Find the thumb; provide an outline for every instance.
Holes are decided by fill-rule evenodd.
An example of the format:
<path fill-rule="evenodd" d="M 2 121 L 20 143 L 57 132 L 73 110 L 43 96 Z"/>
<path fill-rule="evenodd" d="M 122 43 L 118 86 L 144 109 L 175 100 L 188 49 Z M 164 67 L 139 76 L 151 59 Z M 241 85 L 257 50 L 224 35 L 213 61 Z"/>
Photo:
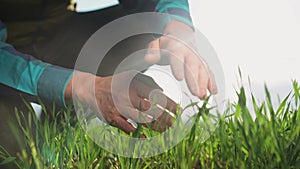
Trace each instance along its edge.
<path fill-rule="evenodd" d="M 155 40 L 154 40 L 148 44 L 148 49 L 146 54 L 144 58 L 146 62 L 150 64 L 154 64 L 160 61 L 161 56 L 160 55 L 160 42 L 159 38 Z"/>

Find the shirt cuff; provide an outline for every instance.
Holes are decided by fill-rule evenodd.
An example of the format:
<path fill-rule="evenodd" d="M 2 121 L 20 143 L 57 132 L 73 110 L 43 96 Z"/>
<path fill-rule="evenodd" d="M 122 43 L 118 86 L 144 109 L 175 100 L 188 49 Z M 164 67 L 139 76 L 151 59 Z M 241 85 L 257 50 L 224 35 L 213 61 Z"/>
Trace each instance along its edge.
<path fill-rule="evenodd" d="M 172 19 L 177 20 L 183 22 L 188 25 L 194 29 L 193 26 L 192 19 L 189 13 L 185 10 L 181 8 L 169 8 L 166 10 L 166 14 L 167 13 L 171 15 L 170 21 Z"/>
<path fill-rule="evenodd" d="M 48 103 L 55 102 L 55 105 L 59 107 L 66 107 L 64 95 L 66 87 L 74 72 L 73 70 L 51 65 L 51 66 L 46 67 L 38 81 L 38 95 L 41 99 L 44 102 Z"/>
<path fill-rule="evenodd" d="M 188 11 L 182 8 L 168 8 L 163 11 L 157 11 L 159 12 L 169 14 L 166 18 L 164 18 L 162 25 L 163 26 L 162 28 L 163 30 L 168 21 L 172 20 L 176 20 L 184 23 L 191 27 L 194 31 L 195 30 L 193 24 L 192 19 Z"/>

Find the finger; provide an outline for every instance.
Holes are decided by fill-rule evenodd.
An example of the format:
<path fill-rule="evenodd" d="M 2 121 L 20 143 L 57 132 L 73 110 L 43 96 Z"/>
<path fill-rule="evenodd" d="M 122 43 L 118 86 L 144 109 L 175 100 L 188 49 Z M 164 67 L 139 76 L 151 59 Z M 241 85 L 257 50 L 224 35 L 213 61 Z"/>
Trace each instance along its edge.
<path fill-rule="evenodd" d="M 217 94 L 218 92 L 218 90 L 214 75 L 210 69 L 209 71 L 209 77 L 208 88 L 212 95 L 213 94 Z"/>
<path fill-rule="evenodd" d="M 137 74 L 132 81 L 130 88 L 131 92 L 132 93 L 134 93 L 138 96 L 142 98 L 149 98 L 150 93 L 154 90 L 157 91 L 163 91 L 161 87 L 155 82 L 153 78 L 142 74 Z"/>
<path fill-rule="evenodd" d="M 134 106 L 131 108 L 134 108 L 140 111 L 148 111 L 151 107 L 151 103 L 143 98 L 140 97 L 136 95 L 130 97 L 132 106 Z"/>
<path fill-rule="evenodd" d="M 141 111 L 137 109 L 129 107 L 124 107 L 122 111 L 123 111 L 122 114 L 125 118 L 130 119 L 131 119 L 136 122 L 141 123 L 149 123 L 153 121 L 153 116 L 149 115 L 148 114 Z"/>
<path fill-rule="evenodd" d="M 156 120 L 151 123 L 144 124 L 142 124 L 146 127 L 150 128 L 159 132 L 162 132 L 166 130 L 168 128 L 166 127 L 171 127 L 173 125 L 173 121 L 177 120 L 175 119 L 166 112 L 164 111 Z M 160 112 L 162 110 L 160 110 L 156 108 L 157 109 L 155 110 Z"/>
<path fill-rule="evenodd" d="M 148 49 L 146 54 L 144 58 L 146 62 L 150 64 L 154 64 L 160 61 L 160 40 L 159 38 L 155 40 L 154 40 L 148 44 Z"/>
<path fill-rule="evenodd" d="M 140 98 L 143 99 L 148 102 L 152 104 L 152 108 L 155 103 L 157 108 L 157 111 L 147 111 L 147 113 L 155 118 L 159 117 L 162 113 L 163 112 L 168 115 L 168 116 L 170 120 L 172 118 L 176 118 L 177 104 L 171 99 L 165 95 L 163 94 L 162 90 L 155 90 L 147 85 L 146 84 L 152 83 L 158 86 L 154 81 L 153 79 L 147 76 L 146 80 L 149 82 L 145 83 L 140 82 L 144 80 L 145 76 L 144 75 L 138 77 L 133 86 L 135 86 L 133 89 Z M 169 119 L 167 123 L 171 124 Z M 144 107 L 145 110 L 149 107 Z M 141 99 L 137 99 L 135 100 L 139 100 Z"/>
<path fill-rule="evenodd" d="M 199 87 L 197 83 L 198 83 L 199 71 L 199 63 L 198 65 L 199 60 L 192 55 L 187 55 L 189 56 L 185 57 L 185 76 L 186 82 L 192 94 L 198 97 L 199 97 Z"/>
<path fill-rule="evenodd" d="M 126 110 L 127 114 L 125 118 L 132 119 L 136 124 L 136 122 L 141 124 L 146 127 L 150 128 L 159 132 L 161 132 L 165 131 L 168 126 L 171 127 L 173 123 L 174 120 L 175 122 L 174 118 L 167 113 L 166 112 L 162 112 L 162 110 L 157 108 L 157 107 L 150 110 L 148 110 L 156 113 L 152 113 L 154 116 L 149 115 L 149 112 L 141 112 L 136 109 L 133 109 L 129 107 L 125 107 L 127 108 L 123 108 L 123 110 Z M 155 114 L 161 114 L 160 116 L 155 118 L 155 116 L 154 118 Z"/>
<path fill-rule="evenodd" d="M 151 107 L 148 111 L 144 112 L 143 111 L 143 115 L 150 118 L 152 122 L 143 125 L 147 127 L 155 130 L 161 132 L 166 130 L 167 126 L 172 126 L 174 120 L 175 121 L 176 120 L 176 116 L 177 104 L 161 92 L 155 92 L 155 96 L 154 94 L 153 99 L 150 100 L 147 98 L 144 99 L 149 102 L 150 102 L 152 106 Z"/>
<path fill-rule="evenodd" d="M 133 88 L 134 87 L 137 88 L 142 85 L 142 87 L 147 87 L 148 91 L 150 89 L 157 89 L 162 90 L 162 88 L 156 83 L 152 77 L 145 75 L 141 73 L 139 73 L 135 75 L 133 79 L 131 84 Z"/>
<path fill-rule="evenodd" d="M 151 98 L 146 98 L 144 99 L 150 102 L 152 106 L 151 108 L 156 107 L 162 111 L 164 111 L 168 113 L 171 116 L 175 118 L 176 118 L 177 110 L 177 105 L 179 105 L 167 96 L 161 91 L 154 91 L 156 92 L 151 92 L 154 94 L 149 97 Z M 158 116 L 152 115 L 156 117 Z"/>
<path fill-rule="evenodd" d="M 182 53 L 178 52 L 172 52 L 170 59 L 170 63 L 173 74 L 178 81 L 179 79 L 179 81 L 183 80 L 184 76 L 184 55 Z M 176 53 L 176 55 L 175 55 L 172 53 Z"/>
<path fill-rule="evenodd" d="M 153 115 L 153 116 L 153 120 L 151 122 L 143 123 L 141 124 L 144 126 L 151 129 L 155 130 L 159 132 L 162 132 L 166 130 L 167 126 L 171 127 L 173 123 L 172 122 L 172 118 L 168 113 L 164 112 L 160 109 L 156 107 L 153 107 L 152 109 L 145 113 Z M 157 117 L 154 117 L 157 114 L 161 114 Z"/>
<path fill-rule="evenodd" d="M 166 105 L 163 106 L 158 103 L 153 105 L 153 107 L 148 111 L 146 113 L 154 117 L 156 120 L 154 124 L 153 129 L 161 132 L 165 130 L 167 126 L 171 127 L 172 126 L 174 121 L 176 121 L 177 115 L 177 103 L 176 103 L 172 100 L 166 96 L 165 96 L 167 101 Z"/>
<path fill-rule="evenodd" d="M 163 108 L 164 111 L 174 118 L 176 118 L 177 114 L 177 110 L 178 104 L 171 99 L 167 96 L 165 96 L 167 101 L 167 102 L 165 106 L 165 107 L 161 107 L 161 109 Z"/>
<path fill-rule="evenodd" d="M 198 81 L 199 89 L 200 87 L 199 93 L 198 95 L 200 99 L 204 99 L 207 98 L 207 90 L 209 83 L 208 85 L 209 80 L 209 76 L 208 72 L 206 68 L 203 64 L 200 64 L 199 69 L 199 74 Z"/>
<path fill-rule="evenodd" d="M 112 121 L 111 125 L 112 125 L 120 129 L 126 133 L 129 134 L 132 132 L 132 133 L 136 131 L 136 128 L 124 119 L 123 117 L 119 116 L 115 116 L 113 120 Z"/>

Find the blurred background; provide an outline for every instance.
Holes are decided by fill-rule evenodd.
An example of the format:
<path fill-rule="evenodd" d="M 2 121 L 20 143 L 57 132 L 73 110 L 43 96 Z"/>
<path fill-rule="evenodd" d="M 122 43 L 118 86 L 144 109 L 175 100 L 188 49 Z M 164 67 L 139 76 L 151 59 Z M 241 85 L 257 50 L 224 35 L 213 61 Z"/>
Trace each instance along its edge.
<path fill-rule="evenodd" d="M 277 98 L 277 94 L 282 98 L 288 94 L 292 89 L 292 80 L 300 80 L 300 69 L 299 65 L 300 61 L 300 0 L 254 0 L 250 1 L 230 0 L 225 1 L 217 0 L 203 1 L 205 0 L 189 0 L 193 20 L 195 25 L 208 39 L 216 51 L 223 67 L 226 81 L 226 97 L 231 100 L 236 100 L 234 90 L 238 85 L 238 66 L 242 69 L 244 85 L 248 83 L 248 75 L 251 80 L 252 91 L 259 100 L 263 100 L 264 96 L 264 82 L 269 87 L 272 97 Z M 275 104 L 277 99 L 274 99 Z"/>

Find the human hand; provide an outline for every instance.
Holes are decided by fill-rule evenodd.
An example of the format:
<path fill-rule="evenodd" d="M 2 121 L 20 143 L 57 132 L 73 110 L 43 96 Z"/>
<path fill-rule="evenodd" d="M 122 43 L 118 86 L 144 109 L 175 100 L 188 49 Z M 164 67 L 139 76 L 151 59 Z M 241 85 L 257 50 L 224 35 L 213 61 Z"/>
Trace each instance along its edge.
<path fill-rule="evenodd" d="M 170 20 L 167 24 L 164 30 L 164 35 L 157 39 L 149 43 L 147 53 L 145 57 L 146 62 L 153 64 L 158 63 L 162 60 L 167 60 L 171 67 L 173 74 L 177 80 L 181 81 L 181 80 L 185 79 L 190 90 L 192 94 L 202 99 L 208 98 L 207 90 L 212 94 L 217 94 L 217 88 L 215 80 L 213 75 L 204 61 L 199 55 L 195 46 L 194 33 L 191 27 L 181 22 L 174 20 Z"/>
<path fill-rule="evenodd" d="M 151 77 L 139 73 L 135 71 L 128 71 L 113 76 L 103 77 L 95 76 L 88 73 L 76 72 L 68 84 L 65 94 L 67 98 L 74 96 L 84 105 L 88 106 L 97 112 L 97 116 L 108 123 L 128 133 L 133 132 L 137 129 L 126 120 L 131 119 L 147 127 L 161 132 L 166 130 L 167 126 L 172 126 L 172 122 L 176 113 L 177 104 L 162 93 L 162 89 L 157 85 Z M 73 90 L 69 90 L 73 85 Z M 166 110 L 161 109 L 162 107 Z M 153 101 L 154 98 L 156 102 Z"/>

